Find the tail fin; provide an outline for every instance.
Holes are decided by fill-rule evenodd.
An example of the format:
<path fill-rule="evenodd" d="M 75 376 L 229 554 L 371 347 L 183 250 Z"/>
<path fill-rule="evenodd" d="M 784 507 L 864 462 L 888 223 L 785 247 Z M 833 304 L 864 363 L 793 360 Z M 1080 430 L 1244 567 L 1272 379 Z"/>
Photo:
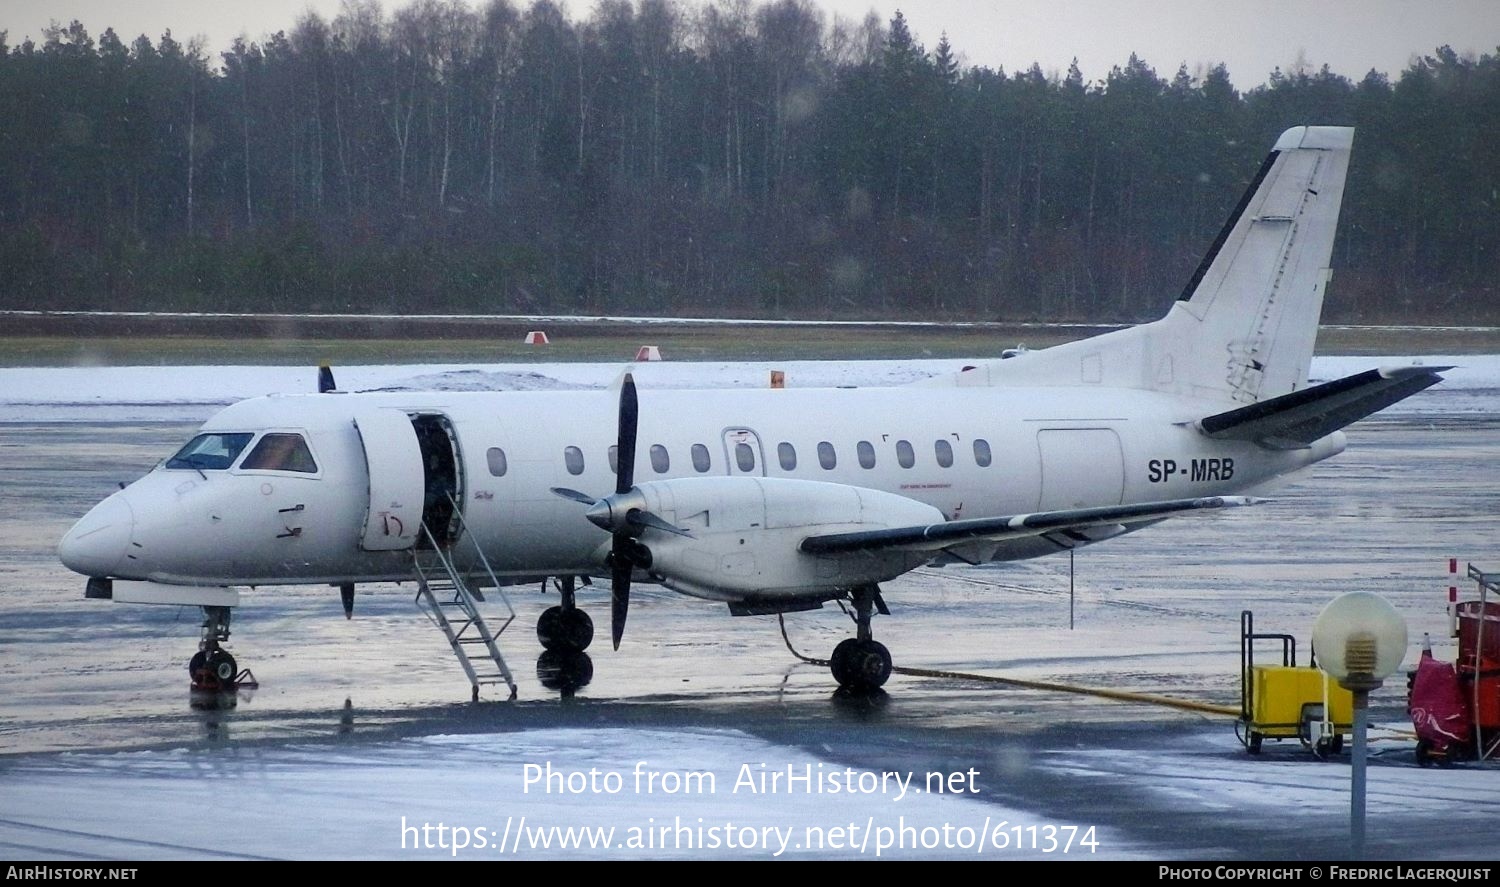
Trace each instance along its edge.
<path fill-rule="evenodd" d="M 1331 275 L 1329 265 L 1353 136 L 1352 128 L 1297 127 L 1282 134 L 1236 211 L 1186 287 L 1178 303 L 1196 322 L 1190 368 L 1196 378 L 1241 402 L 1250 403 L 1305 388 L 1326 285 Z"/>
<path fill-rule="evenodd" d="M 1284 132 L 1168 315 L 1159 321 L 995 362 L 944 381 L 951 385 L 1093 385 L 1142 388 L 1221 401 L 1252 403 L 1306 387 L 1353 138 L 1353 128 L 1303 126 Z"/>

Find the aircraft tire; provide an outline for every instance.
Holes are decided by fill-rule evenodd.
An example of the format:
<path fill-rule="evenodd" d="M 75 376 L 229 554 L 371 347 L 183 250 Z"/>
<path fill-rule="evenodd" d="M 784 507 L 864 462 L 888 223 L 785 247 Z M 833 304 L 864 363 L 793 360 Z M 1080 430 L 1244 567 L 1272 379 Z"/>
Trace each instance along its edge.
<path fill-rule="evenodd" d="M 566 647 L 569 652 L 580 653 L 587 649 L 592 641 L 594 633 L 594 627 L 591 619 L 587 613 L 580 609 L 574 608 L 564 610 L 562 614 L 561 625 Z"/>
<path fill-rule="evenodd" d="M 561 639 L 561 621 L 562 607 L 554 606 L 545 610 L 539 617 L 536 628 L 538 639 L 545 649 L 551 651 L 560 649 Z"/>
<path fill-rule="evenodd" d="M 222 650 L 218 650 L 208 657 L 208 667 L 212 675 L 218 682 L 220 686 L 225 688 L 233 686 L 236 677 L 238 673 L 237 664 L 233 657 L 228 653 Z"/>
<path fill-rule="evenodd" d="M 576 608 L 566 609 L 560 606 L 553 606 L 544 611 L 537 622 L 537 633 L 539 641 L 546 650 L 562 653 L 577 653 L 585 651 L 592 642 L 594 631 L 592 620 L 585 611 Z"/>
<path fill-rule="evenodd" d="M 829 660 L 830 670 L 836 682 L 842 687 L 851 687 L 856 677 L 850 667 L 850 660 L 855 649 L 858 645 L 858 641 L 852 638 L 847 638 L 835 646 Z"/>
<path fill-rule="evenodd" d="M 892 660 L 888 649 L 882 644 L 874 640 L 864 641 L 848 638 L 838 644 L 830 658 L 830 669 L 840 686 L 853 691 L 870 691 L 882 687 L 888 679 L 892 669 Z"/>
<path fill-rule="evenodd" d="M 852 659 L 857 675 L 858 686 L 866 691 L 880 688 L 887 682 L 892 670 L 892 658 L 887 648 L 878 641 L 870 640 L 859 644 Z"/>

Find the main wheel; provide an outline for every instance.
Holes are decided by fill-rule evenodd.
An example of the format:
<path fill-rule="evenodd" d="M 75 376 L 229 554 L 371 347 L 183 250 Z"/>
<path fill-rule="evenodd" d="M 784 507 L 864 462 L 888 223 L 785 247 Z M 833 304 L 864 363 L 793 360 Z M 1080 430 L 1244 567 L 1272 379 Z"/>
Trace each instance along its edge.
<path fill-rule="evenodd" d="M 585 611 L 576 608 L 564 609 L 562 616 L 562 629 L 567 650 L 571 652 L 582 652 L 590 646 L 594 633 L 594 627 L 591 619 Z"/>
<path fill-rule="evenodd" d="M 857 688 L 867 690 L 879 689 L 887 682 L 892 670 L 892 658 L 887 648 L 878 641 L 861 642 L 852 661 L 856 675 Z"/>
<path fill-rule="evenodd" d="M 830 659 L 830 668 L 836 681 L 844 688 L 856 691 L 867 691 L 879 688 L 887 681 L 892 669 L 892 661 L 888 648 L 876 641 L 860 641 L 851 638 L 841 642 L 835 649 Z"/>
<path fill-rule="evenodd" d="M 566 609 L 560 606 L 553 606 L 544 611 L 538 620 L 537 633 L 539 641 L 546 650 L 567 653 L 577 653 L 586 650 L 591 643 L 594 631 L 592 621 L 586 612 L 576 608 Z"/>
<path fill-rule="evenodd" d="M 829 658 L 830 671 L 836 682 L 843 687 L 849 687 L 854 680 L 854 674 L 851 668 L 851 658 L 855 649 L 858 645 L 858 641 L 852 638 L 848 638 L 837 644 Z"/>

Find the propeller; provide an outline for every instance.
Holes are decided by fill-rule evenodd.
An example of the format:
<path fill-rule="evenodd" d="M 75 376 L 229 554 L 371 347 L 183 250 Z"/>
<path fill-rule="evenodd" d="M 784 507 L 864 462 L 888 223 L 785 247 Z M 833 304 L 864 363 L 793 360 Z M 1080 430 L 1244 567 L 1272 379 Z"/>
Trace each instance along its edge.
<path fill-rule="evenodd" d="M 325 393 L 336 390 L 336 386 L 330 365 L 326 360 L 320 363 L 318 371 L 318 393 Z"/>
<path fill-rule="evenodd" d="M 614 650 L 618 650 L 628 612 L 630 584 L 633 570 L 644 548 L 622 529 L 616 529 L 612 534 L 612 548 L 608 561 L 611 572 L 611 633 Z M 618 441 L 615 495 L 619 496 L 632 491 L 638 414 L 638 399 L 632 375 L 626 372 L 622 383 L 618 421 Z M 648 551 L 644 563 L 639 565 L 644 569 L 651 565 Z M 590 513 L 598 511 L 600 503 L 588 509 Z M 613 517 L 613 509 L 606 503 L 604 506 Z M 597 525 L 599 520 L 591 518 Z"/>
<path fill-rule="evenodd" d="M 612 545 L 606 560 L 611 572 L 611 631 L 614 648 L 619 648 L 628 612 L 631 577 L 634 570 L 650 568 L 652 561 L 651 551 L 636 538 L 648 528 L 690 537 L 690 533 L 649 512 L 644 494 L 633 484 L 638 416 L 638 400 L 633 376 L 627 372 L 623 378 L 619 403 L 615 492 L 611 495 L 598 499 L 576 490 L 552 487 L 553 494 L 590 506 L 584 514 L 588 520 L 612 535 Z"/>

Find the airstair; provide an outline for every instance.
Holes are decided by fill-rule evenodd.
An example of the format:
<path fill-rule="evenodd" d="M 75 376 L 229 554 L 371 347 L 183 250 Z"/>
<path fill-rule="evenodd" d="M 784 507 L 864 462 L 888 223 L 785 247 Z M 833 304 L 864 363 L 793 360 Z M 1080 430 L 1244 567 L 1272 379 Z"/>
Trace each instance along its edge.
<path fill-rule="evenodd" d="M 461 511 L 455 508 L 456 531 L 452 545 L 442 545 L 424 520 L 422 526 L 420 544 L 414 549 L 414 573 L 418 588 L 415 603 L 444 634 L 470 682 L 473 700 L 478 701 L 481 685 L 504 683 L 509 689 L 509 699 L 516 699 L 517 686 L 496 641 L 516 618 L 516 613 L 477 542 L 464 523 Z M 497 629 L 492 629 L 478 607 L 486 600 L 479 587 L 487 580 L 506 612 Z M 457 565 L 462 557 L 464 566 Z"/>

